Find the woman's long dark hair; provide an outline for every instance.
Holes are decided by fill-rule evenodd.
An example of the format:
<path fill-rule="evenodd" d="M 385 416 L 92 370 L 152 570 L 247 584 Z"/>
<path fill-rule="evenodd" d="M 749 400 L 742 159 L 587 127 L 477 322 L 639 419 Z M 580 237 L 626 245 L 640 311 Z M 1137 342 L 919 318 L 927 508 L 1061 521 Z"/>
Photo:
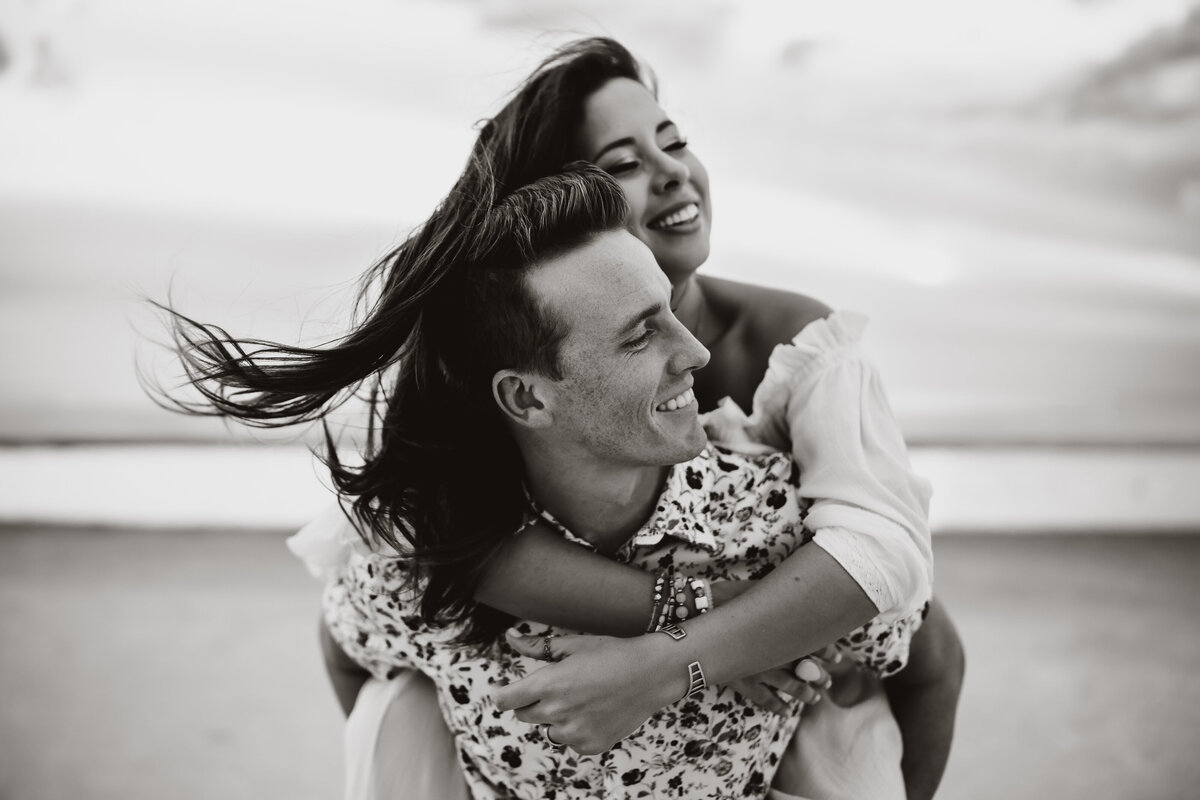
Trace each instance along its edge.
<path fill-rule="evenodd" d="M 492 398 L 491 377 L 500 369 L 528 370 L 560 379 L 558 355 L 567 325 L 528 289 L 524 277 L 528 268 L 624 224 L 628 208 L 620 187 L 598 168 L 580 163 L 500 197 L 481 161 L 412 238 L 394 252 L 385 283 L 366 320 L 344 338 L 323 348 L 303 348 L 261 341 L 239 341 L 218 327 L 197 322 L 166 306 L 178 355 L 203 401 L 186 401 L 160 391 L 163 401 L 189 413 L 227 416 L 253 425 L 275 427 L 319 419 L 365 383 L 373 387 L 370 432 L 358 466 L 343 463 L 327 424 L 323 456 L 340 494 L 349 499 L 365 539 L 375 547 L 388 546 L 404 560 L 406 573 L 420 590 L 422 617 L 431 624 L 459 624 L 462 643 L 483 644 L 492 641 L 510 619 L 472 600 L 486 563 L 527 516 L 521 456 Z"/>
<path fill-rule="evenodd" d="M 343 464 L 327 424 L 323 456 L 341 496 L 349 499 L 361 533 L 372 546 L 386 545 L 403 555 L 421 589 L 421 614 L 428 623 L 455 623 L 463 626 L 462 643 L 482 644 L 492 640 L 509 620 L 472 599 L 487 562 L 525 517 L 520 457 L 490 397 L 490 377 L 500 368 L 531 369 L 557 377 L 557 348 L 563 325 L 526 291 L 521 270 L 538 259 L 581 243 L 597 232 L 622 226 L 627 208 L 619 187 L 599 170 L 579 166 L 549 185 L 527 186 L 559 172 L 577 156 L 577 138 L 587 97 L 611 79 L 623 76 L 654 87 L 632 55 L 614 40 L 597 38 L 570 43 L 543 61 L 496 116 L 483 124 L 465 169 L 451 191 L 425 223 L 363 275 L 360 291 L 361 322 L 345 337 L 325 347 L 306 348 L 259 340 L 237 340 L 220 327 L 199 323 L 166 306 L 177 352 L 201 401 L 189 401 L 159 390 L 159 399 L 185 413 L 229 417 L 255 427 L 279 427 L 320 420 L 359 391 L 367 394 L 371 421 L 360 467 Z"/>

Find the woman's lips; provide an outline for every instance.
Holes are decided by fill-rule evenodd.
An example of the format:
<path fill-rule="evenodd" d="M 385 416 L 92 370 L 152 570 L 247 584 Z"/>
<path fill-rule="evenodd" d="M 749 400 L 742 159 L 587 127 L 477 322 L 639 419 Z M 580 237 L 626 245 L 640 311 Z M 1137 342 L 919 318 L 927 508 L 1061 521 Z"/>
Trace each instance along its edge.
<path fill-rule="evenodd" d="M 694 202 L 688 202 L 683 205 L 662 214 L 650 221 L 646 227 L 658 231 L 668 231 L 687 228 L 693 223 L 698 221 L 700 217 L 700 209 L 698 204 Z"/>

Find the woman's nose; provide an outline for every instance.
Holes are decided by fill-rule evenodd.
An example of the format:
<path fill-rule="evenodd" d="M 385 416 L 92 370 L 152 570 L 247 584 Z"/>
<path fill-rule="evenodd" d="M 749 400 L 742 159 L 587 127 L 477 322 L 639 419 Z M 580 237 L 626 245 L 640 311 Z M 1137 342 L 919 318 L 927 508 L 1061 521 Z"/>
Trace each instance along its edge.
<path fill-rule="evenodd" d="M 684 162 L 666 153 L 660 153 L 656 161 L 655 189 L 659 193 L 664 193 L 672 191 L 678 188 L 690 178 L 690 170 Z"/>

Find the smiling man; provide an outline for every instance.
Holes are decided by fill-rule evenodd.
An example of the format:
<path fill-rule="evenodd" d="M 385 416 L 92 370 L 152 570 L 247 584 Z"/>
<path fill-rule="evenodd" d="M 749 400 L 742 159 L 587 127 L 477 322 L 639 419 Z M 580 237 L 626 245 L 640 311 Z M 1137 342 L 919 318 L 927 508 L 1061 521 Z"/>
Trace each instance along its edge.
<path fill-rule="evenodd" d="M 614 550 L 647 520 L 663 484 L 667 466 L 698 456 L 708 442 L 700 423 L 692 385 L 692 372 L 707 363 L 708 352 L 669 310 L 670 284 L 646 246 L 631 234 L 621 229 L 601 232 L 580 246 L 533 266 L 524 279 L 531 292 L 567 329 L 559 349 L 560 377 L 510 369 L 500 370 L 494 378 L 495 398 L 521 451 L 532 498 L 545 508 L 554 509 L 559 520 L 576 535 L 606 552 Z"/>

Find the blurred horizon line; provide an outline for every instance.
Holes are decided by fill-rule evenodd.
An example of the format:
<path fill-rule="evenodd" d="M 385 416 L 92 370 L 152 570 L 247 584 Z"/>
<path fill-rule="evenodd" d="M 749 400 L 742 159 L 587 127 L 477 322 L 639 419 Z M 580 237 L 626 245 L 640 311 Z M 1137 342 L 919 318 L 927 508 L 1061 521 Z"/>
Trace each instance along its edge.
<path fill-rule="evenodd" d="M 298 529 L 336 502 L 327 470 L 309 451 L 293 441 L 292 446 L 206 445 L 48 446 L 0 447 L 0 524 L 148 527 L 176 530 L 206 527 L 226 529 Z M 1008 444 L 996 447 L 909 447 L 912 470 L 931 481 L 930 528 L 936 532 L 1200 532 L 1200 447 L 1014 447 Z"/>

